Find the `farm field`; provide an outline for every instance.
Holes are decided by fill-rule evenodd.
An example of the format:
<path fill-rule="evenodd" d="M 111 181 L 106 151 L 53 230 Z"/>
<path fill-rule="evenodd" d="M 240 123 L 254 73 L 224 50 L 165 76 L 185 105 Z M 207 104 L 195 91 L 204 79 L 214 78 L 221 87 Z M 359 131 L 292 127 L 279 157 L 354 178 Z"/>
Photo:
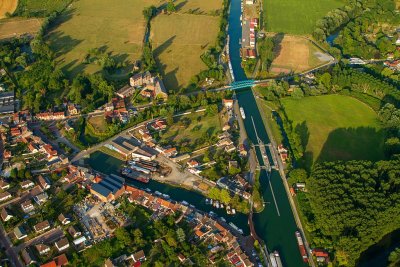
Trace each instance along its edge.
<path fill-rule="evenodd" d="M 207 133 L 211 136 L 216 133 L 222 129 L 220 124 L 219 117 L 219 113 L 212 116 L 206 115 L 203 113 L 194 113 L 174 118 L 174 124 L 167 128 L 167 130 L 159 136 L 164 140 L 167 140 L 171 142 L 178 143 L 187 141 L 192 144 L 197 139 L 201 137 Z M 182 122 L 186 120 L 190 122 L 186 127 Z"/>
<path fill-rule="evenodd" d="M 5 18 L 7 13 L 12 14 L 15 10 L 17 7 L 18 1 L 16 0 L 4 0 L 0 1 L 0 19 Z"/>
<path fill-rule="evenodd" d="M 301 99 L 285 98 L 281 101 L 289 120 L 292 122 L 293 128 L 301 137 L 301 142 L 305 148 L 305 160 L 311 165 L 312 162 L 330 160 L 376 160 L 383 159 L 383 147 L 384 135 L 379 123 L 376 113 L 367 105 L 351 97 L 340 95 L 328 95 L 324 96 L 306 97 Z"/>
<path fill-rule="evenodd" d="M 111 53 L 114 59 L 118 62 L 126 62 L 127 66 L 125 72 L 131 71 L 133 62 L 141 57 L 142 43 L 145 31 L 145 20 L 141 11 L 146 7 L 153 5 L 158 6 L 161 2 L 157 0 L 116 0 L 111 3 L 106 0 L 99 0 L 95 2 L 88 0 L 81 0 L 72 3 L 60 20 L 59 26 L 49 33 L 47 38 L 52 49 L 57 52 L 57 62 L 71 77 L 82 72 L 94 73 L 100 70 L 100 66 L 93 62 L 89 64 L 84 64 L 83 61 L 89 50 L 95 48 Z"/>
<path fill-rule="evenodd" d="M 193 12 L 197 14 L 210 15 L 216 11 L 222 9 L 222 0 L 189 0 L 191 1 L 183 0 L 178 0 L 174 2 L 174 3 L 178 12 L 181 13 L 188 13 Z"/>
<path fill-rule="evenodd" d="M 305 34 L 311 34 L 318 19 L 322 18 L 324 16 L 330 11 L 345 4 L 339 0 L 301 0 L 303 1 L 295 0 L 263 0 L 264 7 L 265 27 L 266 31 L 278 33 Z"/>
<path fill-rule="evenodd" d="M 18 18 L 9 18 L 11 19 L 6 19 L 0 20 L 0 40 L 3 39 L 18 36 L 25 34 L 36 34 L 40 28 L 41 26 L 42 21 L 41 19 L 33 18 L 28 19 Z"/>
<path fill-rule="evenodd" d="M 68 4 L 72 2 L 72 0 L 19 0 L 18 2 L 18 6 L 16 11 L 16 15 L 22 16 L 26 15 L 43 17 L 48 15 L 55 11 L 62 11 Z M 16 0 L 14 1 L 17 2 Z"/>
<path fill-rule="evenodd" d="M 313 68 L 328 62 L 330 61 L 331 57 L 323 52 L 311 42 L 308 40 L 299 36 L 292 36 L 284 35 L 284 36 L 276 52 L 277 56 L 272 63 L 271 68 L 271 72 L 275 74 L 284 73 L 289 73 L 292 71 L 296 73 L 302 72 Z"/>
<path fill-rule="evenodd" d="M 187 85 L 192 77 L 207 68 L 200 58 L 200 55 L 210 46 L 214 45 L 217 38 L 219 27 L 219 16 L 214 16 L 183 14 L 178 13 L 167 15 L 161 14 L 155 17 L 152 21 L 150 38 L 153 46 L 153 51 L 167 90 L 176 90 Z"/>

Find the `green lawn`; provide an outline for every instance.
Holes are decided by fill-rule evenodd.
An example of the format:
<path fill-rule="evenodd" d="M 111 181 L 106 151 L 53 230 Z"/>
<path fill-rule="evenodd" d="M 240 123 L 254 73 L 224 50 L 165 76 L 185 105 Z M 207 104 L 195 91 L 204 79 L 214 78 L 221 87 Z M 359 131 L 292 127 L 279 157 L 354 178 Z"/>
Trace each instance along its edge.
<path fill-rule="evenodd" d="M 318 19 L 322 18 L 330 11 L 343 5 L 343 2 L 339 0 L 263 0 L 264 8 L 264 16 L 266 17 L 264 21 L 266 30 L 272 32 L 278 32 L 294 34 L 311 34 Z"/>
<path fill-rule="evenodd" d="M 378 160 L 383 158 L 383 147 L 384 135 L 378 120 L 377 115 L 370 107 L 356 99 L 351 97 L 340 95 L 327 95 L 323 96 L 308 97 L 300 99 L 286 98 L 281 100 L 284 109 L 296 132 L 300 134 L 302 140 L 302 144 L 306 147 L 305 159 L 307 165 L 320 160 L 350 160 L 354 159 L 363 160 Z"/>
<path fill-rule="evenodd" d="M 176 144 L 181 144 L 187 142 L 192 145 L 196 139 L 203 137 L 206 133 L 210 136 L 214 135 L 219 131 L 221 131 L 221 127 L 219 118 L 219 114 L 211 116 L 203 113 L 195 113 L 174 118 L 174 124 L 167 128 L 167 130 L 160 136 L 164 141 L 167 140 Z M 186 120 L 190 121 L 190 124 L 187 126 L 182 122 Z"/>

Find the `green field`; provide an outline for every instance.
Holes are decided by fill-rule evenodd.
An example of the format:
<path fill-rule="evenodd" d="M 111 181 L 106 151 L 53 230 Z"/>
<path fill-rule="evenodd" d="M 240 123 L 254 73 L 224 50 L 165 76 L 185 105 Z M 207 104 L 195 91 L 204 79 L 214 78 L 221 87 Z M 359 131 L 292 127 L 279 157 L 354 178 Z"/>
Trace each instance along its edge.
<path fill-rule="evenodd" d="M 96 48 L 111 54 L 117 62 L 126 62 L 127 66 L 124 73 L 131 71 L 132 63 L 141 57 L 142 43 L 145 31 L 145 20 L 141 10 L 151 5 L 157 5 L 162 2 L 155 0 L 116 0 L 111 2 L 106 0 L 91 1 L 89 0 L 81 0 L 72 3 L 60 19 L 59 25 L 53 29 L 47 37 L 51 47 L 57 54 L 57 59 L 58 63 L 66 72 L 72 76 L 82 72 L 94 73 L 100 70 L 100 66 L 94 62 L 89 64 L 84 64 L 83 62 L 89 50 Z"/>
<path fill-rule="evenodd" d="M 343 5 L 343 2 L 339 0 L 263 0 L 264 8 L 264 15 L 265 19 L 264 21 L 266 30 L 270 32 L 298 34 L 311 34 L 313 31 L 317 20 L 325 16 L 330 11 Z"/>
<path fill-rule="evenodd" d="M 327 95 L 323 96 L 307 97 L 300 99 L 286 98 L 281 100 L 284 109 L 295 130 L 301 137 L 303 146 L 306 147 L 305 158 L 306 162 L 310 163 L 321 160 L 378 160 L 383 158 L 383 147 L 384 135 L 379 123 L 376 113 L 367 105 L 351 97 L 340 95 Z"/>
<path fill-rule="evenodd" d="M 221 131 L 221 126 L 219 118 L 219 114 L 211 116 L 203 113 L 194 113 L 174 118 L 174 124 L 167 128 L 167 129 L 161 136 L 162 140 L 174 143 L 179 145 L 186 142 L 191 145 L 198 139 L 202 137 L 206 134 L 210 136 L 214 135 L 219 131 Z M 191 123 L 185 124 L 182 122 L 186 120 Z"/>
<path fill-rule="evenodd" d="M 18 3 L 17 9 L 15 13 L 17 15 L 41 16 L 46 16 L 50 14 L 55 11 L 62 11 L 66 6 L 72 2 L 72 0 L 19 0 Z"/>

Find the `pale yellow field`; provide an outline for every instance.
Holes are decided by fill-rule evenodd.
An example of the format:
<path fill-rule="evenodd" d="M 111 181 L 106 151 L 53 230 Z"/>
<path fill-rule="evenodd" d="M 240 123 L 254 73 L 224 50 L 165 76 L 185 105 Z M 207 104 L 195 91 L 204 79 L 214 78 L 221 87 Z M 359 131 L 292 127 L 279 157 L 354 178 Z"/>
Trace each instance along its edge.
<path fill-rule="evenodd" d="M 186 86 L 192 77 L 207 68 L 200 58 L 200 55 L 210 46 L 215 44 L 218 32 L 219 21 L 219 17 L 212 16 L 181 14 L 173 14 L 169 15 L 159 15 L 152 21 L 151 30 L 151 39 L 153 46 L 153 50 L 165 84 L 168 90 L 174 90 Z"/>
<path fill-rule="evenodd" d="M 41 19 L 33 18 L 29 19 L 15 18 L 11 18 L 9 19 L 5 19 L 0 21 L 0 39 L 4 39 L 8 38 L 15 37 L 25 34 L 35 34 L 40 28 L 42 21 Z"/>
<path fill-rule="evenodd" d="M 302 72 L 311 69 L 329 61 L 329 59 L 327 56 L 323 56 L 322 52 L 309 41 L 301 37 L 295 36 L 291 36 L 285 35 L 283 39 L 278 47 L 277 56 L 273 61 L 271 70 L 277 72 L 288 72 L 292 71 L 297 72 Z"/>
<path fill-rule="evenodd" d="M 178 12 L 181 13 L 185 13 L 190 11 L 190 10 L 198 12 L 202 14 L 210 14 L 210 12 L 217 10 L 222 9 L 222 0 L 178 0 L 174 2 Z"/>
<path fill-rule="evenodd" d="M 16 7 L 17 9 L 18 2 L 17 0 L 0 0 L 0 19 L 6 17 L 6 14 L 7 12 L 11 14 L 15 11 Z"/>
<path fill-rule="evenodd" d="M 67 73 L 73 76 L 81 72 L 93 73 L 101 69 L 96 63 L 86 64 L 82 64 L 83 60 L 89 49 L 96 48 L 102 48 L 107 52 L 111 52 L 117 62 L 127 61 L 128 65 L 127 71 L 131 71 L 131 64 L 141 57 L 142 46 L 145 30 L 145 20 L 142 12 L 144 8 L 152 5 L 159 6 L 164 1 L 156 0 L 115 0 L 111 2 L 108 0 L 80 0 L 72 3 L 71 7 L 65 12 L 59 25 L 47 37 L 51 47 L 57 54 L 59 63 Z"/>

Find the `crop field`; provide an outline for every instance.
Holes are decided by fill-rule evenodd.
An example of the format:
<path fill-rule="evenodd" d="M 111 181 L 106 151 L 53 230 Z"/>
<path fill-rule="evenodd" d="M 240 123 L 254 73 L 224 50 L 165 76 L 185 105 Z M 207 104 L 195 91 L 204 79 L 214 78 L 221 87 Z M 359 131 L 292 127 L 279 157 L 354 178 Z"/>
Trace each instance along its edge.
<path fill-rule="evenodd" d="M 317 47 L 309 41 L 301 37 L 295 36 L 291 36 L 285 35 L 279 45 L 276 52 L 277 56 L 272 63 L 271 70 L 272 73 L 277 74 L 282 73 L 280 72 L 288 73 L 292 71 L 297 73 L 305 71 L 313 68 L 328 62 L 331 58 L 330 56 L 324 53 Z"/>
<path fill-rule="evenodd" d="M 330 11 L 345 4 L 339 0 L 301 0 L 303 1 L 295 0 L 263 0 L 264 7 L 265 29 L 270 32 L 280 33 L 303 34 L 311 34 L 318 19 L 322 18 Z"/>
<path fill-rule="evenodd" d="M 18 1 L 16 0 L 1 0 L 0 3 L 0 19 L 4 18 L 6 17 L 6 13 L 12 14 L 15 10 L 17 7 Z"/>
<path fill-rule="evenodd" d="M 45 17 L 55 11 L 62 11 L 68 4 L 72 2 L 72 0 L 19 0 L 18 2 L 18 6 L 16 12 L 17 15 L 25 15 Z"/>
<path fill-rule="evenodd" d="M 81 0 L 72 3 L 60 20 L 58 27 L 55 27 L 47 37 L 51 47 L 57 54 L 58 63 L 71 77 L 81 72 L 93 73 L 100 70 L 100 66 L 94 62 L 87 64 L 82 63 L 90 48 L 91 49 L 96 48 L 106 52 L 110 52 L 117 62 L 127 62 L 126 72 L 130 72 L 133 62 L 141 57 L 142 43 L 145 31 L 145 20 L 141 11 L 146 7 L 153 5 L 158 6 L 161 2 L 157 0 L 116 0 L 111 2 L 106 0 L 98 0 L 94 2 L 89 0 Z"/>
<path fill-rule="evenodd" d="M 153 50 L 167 90 L 176 90 L 187 85 L 192 77 L 207 68 L 200 58 L 200 56 L 209 46 L 213 46 L 217 39 L 219 24 L 219 16 L 197 15 L 176 13 L 168 15 L 161 14 L 152 20 L 151 31 L 151 41 L 153 45 Z"/>
<path fill-rule="evenodd" d="M 301 137 L 302 144 L 306 147 L 305 157 L 306 161 L 310 163 L 323 160 L 376 160 L 383 159 L 383 147 L 384 135 L 379 123 L 376 113 L 367 105 L 351 97 L 340 95 L 327 95 L 325 96 L 306 97 L 301 99 L 285 98 L 281 100 L 285 111 L 295 130 Z"/>
<path fill-rule="evenodd" d="M 40 28 L 42 22 L 41 19 L 33 18 L 28 19 L 18 18 L 9 18 L 11 19 L 6 19 L 0 20 L 0 39 L 5 39 L 7 38 L 19 36 L 25 34 L 33 34 L 37 33 Z"/>

